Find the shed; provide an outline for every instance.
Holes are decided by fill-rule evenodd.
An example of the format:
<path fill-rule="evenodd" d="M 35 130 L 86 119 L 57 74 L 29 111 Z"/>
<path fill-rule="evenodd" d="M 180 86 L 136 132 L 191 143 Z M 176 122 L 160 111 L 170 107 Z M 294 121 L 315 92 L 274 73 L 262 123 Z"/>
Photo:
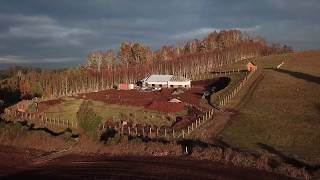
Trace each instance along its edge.
<path fill-rule="evenodd" d="M 129 90 L 129 84 L 125 83 L 120 83 L 118 86 L 118 90 Z"/>
<path fill-rule="evenodd" d="M 250 60 L 247 64 L 247 70 L 250 72 L 256 69 L 256 65 L 252 62 Z"/>
<path fill-rule="evenodd" d="M 180 100 L 176 98 L 172 98 L 172 99 L 168 101 L 171 103 L 181 103 L 183 101 L 180 101 Z"/>

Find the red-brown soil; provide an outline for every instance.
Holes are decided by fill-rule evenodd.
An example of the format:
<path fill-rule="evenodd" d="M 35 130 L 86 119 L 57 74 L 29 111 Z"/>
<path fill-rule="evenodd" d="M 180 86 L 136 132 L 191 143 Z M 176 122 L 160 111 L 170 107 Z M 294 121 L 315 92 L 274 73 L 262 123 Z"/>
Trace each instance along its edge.
<path fill-rule="evenodd" d="M 187 127 L 189 125 L 197 119 L 197 118 L 203 113 L 196 108 L 194 107 L 189 107 L 188 111 L 188 115 L 187 116 L 179 117 L 178 117 L 176 122 L 173 126 L 174 129 L 179 129 Z"/>
<path fill-rule="evenodd" d="M 68 155 L 67 156 L 61 157 L 46 164 L 42 164 L 22 170 L 22 168 L 13 174 L 2 176 L 3 179 L 193 179 L 262 179 L 290 179 L 290 178 L 280 175 L 267 172 L 260 170 L 230 166 L 209 161 L 199 160 L 189 160 L 184 158 L 152 157 L 118 157 L 94 156 Z M 4 163 L 0 164 L 0 169 L 2 169 Z M 13 155 L 13 159 L 16 155 L 10 154 L 9 158 Z"/>
<path fill-rule="evenodd" d="M 63 100 L 59 99 L 54 99 L 56 100 L 51 100 L 39 102 L 37 107 L 39 112 L 42 112 L 47 109 L 51 106 L 59 104 L 63 102 Z"/>
<path fill-rule="evenodd" d="M 154 110 L 171 113 L 179 112 L 183 110 L 181 107 L 182 105 L 178 103 L 167 103 L 171 98 L 175 97 L 179 99 L 184 103 L 181 104 L 191 104 L 197 106 L 201 106 L 200 103 L 203 93 L 209 86 L 219 79 L 213 79 L 209 80 L 197 81 L 192 82 L 192 87 L 190 90 L 186 90 L 184 93 L 176 95 L 172 95 L 173 89 L 163 89 L 157 92 L 141 92 L 137 90 L 108 90 L 96 92 L 79 94 L 79 98 L 100 101 L 110 104 L 115 104 L 135 106 L 140 106 Z M 198 107 L 201 108 L 206 108 L 204 107 Z"/>
<path fill-rule="evenodd" d="M 165 101 L 156 101 L 152 102 L 148 107 L 147 105 L 147 109 L 149 109 L 163 112 L 174 113 L 180 112 L 184 110 L 184 103 L 172 103 Z"/>
<path fill-rule="evenodd" d="M 28 169 L 31 165 L 30 160 L 32 155 L 31 155 L 30 151 L 11 147 L 7 146 L 4 146 L 0 145 L 0 180 L 2 175 L 3 176 L 21 171 Z"/>
<path fill-rule="evenodd" d="M 88 99 L 105 102 L 105 103 L 112 104 L 128 105 L 135 106 L 142 106 L 144 107 L 150 104 L 154 101 L 166 101 L 170 98 L 171 92 L 171 91 L 167 89 L 164 89 L 160 92 L 142 92 L 135 90 L 108 90 L 96 92 L 81 94 L 80 93 L 79 98 Z"/>

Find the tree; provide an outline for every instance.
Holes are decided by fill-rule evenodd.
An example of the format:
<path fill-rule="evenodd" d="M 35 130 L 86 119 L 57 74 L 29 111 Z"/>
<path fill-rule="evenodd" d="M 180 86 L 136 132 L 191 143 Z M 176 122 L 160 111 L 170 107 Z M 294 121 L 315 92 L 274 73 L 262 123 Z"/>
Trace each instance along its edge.
<path fill-rule="evenodd" d="M 109 50 L 104 53 L 103 52 L 102 64 L 102 68 L 105 69 L 111 69 L 114 65 L 116 61 L 116 57 L 115 53 L 113 49 L 111 49 Z"/>
<path fill-rule="evenodd" d="M 98 135 L 98 128 L 102 121 L 102 117 L 96 115 L 92 108 L 91 109 L 92 103 L 91 101 L 83 101 L 79 108 L 78 112 L 77 113 L 77 119 L 80 127 L 85 131 L 86 135 L 87 135 L 97 140 L 99 138 Z"/>
<path fill-rule="evenodd" d="M 118 56 L 120 60 L 121 64 L 123 64 L 127 66 L 128 68 L 128 65 L 132 62 L 131 57 L 132 57 L 131 54 L 132 53 L 131 48 L 131 44 L 127 42 L 123 42 L 120 47 L 119 53 Z"/>
<path fill-rule="evenodd" d="M 32 97 L 41 97 L 43 93 L 43 92 L 40 82 L 32 82 L 31 85 L 31 93 Z"/>

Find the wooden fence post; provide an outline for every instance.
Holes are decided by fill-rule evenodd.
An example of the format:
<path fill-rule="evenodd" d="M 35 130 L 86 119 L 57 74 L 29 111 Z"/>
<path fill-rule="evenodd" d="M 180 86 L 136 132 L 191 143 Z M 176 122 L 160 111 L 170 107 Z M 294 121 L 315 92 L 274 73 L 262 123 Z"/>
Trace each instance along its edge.
<path fill-rule="evenodd" d="M 185 137 L 185 133 L 183 129 L 182 130 L 182 134 L 183 140 Z"/>
<path fill-rule="evenodd" d="M 175 138 L 175 133 L 174 129 L 172 130 L 173 138 Z"/>

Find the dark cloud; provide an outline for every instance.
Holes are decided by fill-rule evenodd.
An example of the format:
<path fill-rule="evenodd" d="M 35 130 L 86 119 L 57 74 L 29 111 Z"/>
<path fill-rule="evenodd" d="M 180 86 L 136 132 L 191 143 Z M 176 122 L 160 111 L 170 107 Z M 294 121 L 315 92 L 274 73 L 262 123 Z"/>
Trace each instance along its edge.
<path fill-rule="evenodd" d="M 235 28 L 247 31 L 253 35 L 263 36 L 270 42 L 286 43 L 299 50 L 306 49 L 318 49 L 320 45 L 320 24 L 318 20 L 318 12 L 320 12 L 320 1 L 316 0 L 267 0 L 263 1 L 245 0 L 165 0 L 161 1 L 151 0 L 111 0 L 107 1 L 101 0 L 30 0 L 26 1 L 16 0 L 2 0 L 0 8 L 0 64 L 31 64 L 44 66 L 54 64 L 63 67 L 67 65 L 83 63 L 88 52 L 94 49 L 102 49 L 117 48 L 122 41 L 136 41 L 144 43 L 155 49 L 164 44 L 175 44 L 179 42 L 195 38 L 201 38 L 211 31 L 216 30 Z"/>

